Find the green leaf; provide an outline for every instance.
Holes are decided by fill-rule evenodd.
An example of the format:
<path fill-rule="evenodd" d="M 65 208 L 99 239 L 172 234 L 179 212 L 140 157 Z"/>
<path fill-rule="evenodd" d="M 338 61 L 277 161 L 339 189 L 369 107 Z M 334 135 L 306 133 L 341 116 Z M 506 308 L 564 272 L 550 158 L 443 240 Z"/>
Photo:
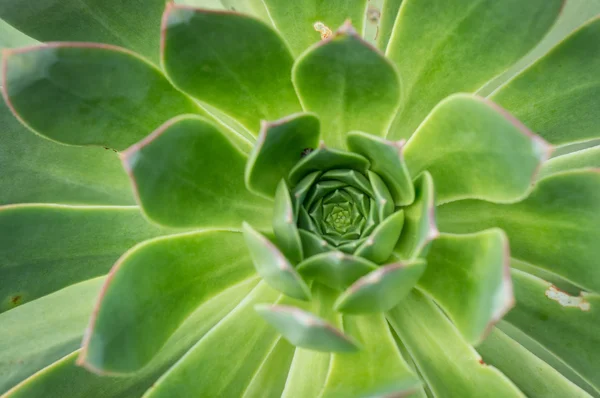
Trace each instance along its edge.
<path fill-rule="evenodd" d="M 481 357 L 462 337 L 449 320 L 434 303 L 415 290 L 398 304 L 386 317 L 408 350 L 431 392 L 436 396 L 459 397 L 480 397 L 483 390 L 488 397 L 525 397 L 522 393 L 514 386 L 508 378 L 496 369 L 481 363 Z"/>
<path fill-rule="evenodd" d="M 420 380 L 412 371 L 403 358 L 396 345 L 388 324 L 383 314 L 375 314 L 359 317 L 344 317 L 343 322 L 345 332 L 358 338 L 362 343 L 362 349 L 355 353 L 335 353 L 332 357 L 331 365 L 321 397 L 351 397 L 397 396 L 411 392 L 420 385 Z"/>
<path fill-rule="evenodd" d="M 364 15 L 367 5 L 367 0 L 329 0 L 325 2 L 317 0 L 304 0 L 300 2 L 291 2 L 284 0 L 263 0 L 263 1 L 275 26 L 284 38 L 295 56 L 299 55 L 310 46 L 319 41 L 320 35 L 314 23 L 320 22 L 324 25 L 324 29 L 335 29 L 347 20 L 351 20 L 361 34 L 364 28 Z"/>
<path fill-rule="evenodd" d="M 321 176 L 321 180 L 336 180 L 344 183 L 356 189 L 369 195 L 373 195 L 372 189 L 369 182 L 366 177 L 362 174 L 354 170 L 333 169 L 326 172 Z"/>
<path fill-rule="evenodd" d="M 328 242 L 313 233 L 307 231 L 299 228 L 299 234 L 301 239 L 303 251 L 304 255 L 308 258 L 314 256 L 318 254 L 328 252 L 336 249 L 334 247 L 329 245 Z"/>
<path fill-rule="evenodd" d="M 436 226 L 436 222 L 434 192 L 434 187 L 431 175 L 427 172 L 423 172 L 415 181 L 415 199 L 412 204 L 404 208 L 404 223 L 400 237 L 394 250 L 395 253 L 404 259 L 415 258 L 422 255 L 430 241 L 436 238 L 439 233 Z"/>
<path fill-rule="evenodd" d="M 273 197 L 278 183 L 281 179 L 286 178 L 293 167 L 302 158 L 303 152 L 307 149 L 313 149 L 317 146 L 320 133 L 320 126 L 318 118 L 310 114 L 304 113 L 290 116 L 274 122 L 264 122 L 261 126 L 259 136 L 246 165 L 245 176 L 246 187 L 253 192 L 269 197 Z"/>
<path fill-rule="evenodd" d="M 411 204 L 414 199 L 414 188 L 404 160 L 403 153 L 404 143 L 401 141 L 397 142 L 393 142 L 371 135 L 359 132 L 352 132 L 348 134 L 347 141 L 349 149 L 366 157 L 371 163 L 371 170 L 376 173 L 384 180 L 392 195 L 396 206 L 405 206 Z"/>
<path fill-rule="evenodd" d="M 0 207 L 0 303 L 0 313 L 76 283 L 100 276 L 105 275 L 123 252 L 140 241 L 160 235 L 164 235 L 174 232 L 153 226 L 147 222 L 136 207 L 75 207 L 50 205 L 14 205 Z"/>
<path fill-rule="evenodd" d="M 322 141 L 317 148 L 298 162 L 294 168 L 290 171 L 289 180 L 292 185 L 299 185 L 302 179 L 312 173 L 317 171 L 321 172 L 333 169 L 351 169 L 366 174 L 369 164 L 368 160 L 358 154 L 329 148 Z"/>
<path fill-rule="evenodd" d="M 543 165 L 538 176 L 539 179 L 565 171 L 588 168 L 593 168 L 600 169 L 600 146 L 597 146 L 585 149 L 560 156 L 551 159 Z"/>
<path fill-rule="evenodd" d="M 279 247 L 292 264 L 296 264 L 302 261 L 303 255 L 302 244 L 296 223 L 296 219 L 294 216 L 294 209 L 289 190 L 283 178 L 277 188 L 275 199 L 273 214 L 273 230 Z"/>
<path fill-rule="evenodd" d="M 0 315 L 0 332 L 2 336 L 0 340 L 0 351 L 2 355 L 0 362 L 0 393 L 4 392 L 17 383 L 51 363 L 76 350 L 79 346 L 89 315 L 93 308 L 94 301 L 105 278 L 95 278 L 69 287 Z"/>
<path fill-rule="evenodd" d="M 30 46 L 39 44 L 38 41 L 28 36 L 22 32 L 18 30 L 0 18 L 0 62 L 2 61 L 4 49 L 14 48 L 26 46 Z"/>
<path fill-rule="evenodd" d="M 398 15 L 401 4 L 403 0 L 383 0 L 383 4 L 376 40 L 377 46 L 381 51 L 385 52 L 392 34 L 396 19 Z"/>
<path fill-rule="evenodd" d="M 271 219 L 272 202 L 254 195 L 247 191 L 244 182 L 244 169 L 247 156 L 235 146 L 223 133 L 220 128 L 205 119 L 192 115 L 178 117 L 170 120 L 144 140 L 128 149 L 122 156 L 123 162 L 130 175 L 144 213 L 152 220 L 160 224 L 179 227 L 213 227 L 240 228 L 241 222 L 245 220 L 259 226 L 269 228 Z"/>
<path fill-rule="evenodd" d="M 404 222 L 404 210 L 399 210 L 378 224 L 367 240 L 358 247 L 354 253 L 356 256 L 363 257 L 375 263 L 379 264 L 384 262 L 391 256 L 400 236 Z"/>
<path fill-rule="evenodd" d="M 477 347 L 485 362 L 496 367 L 514 382 L 528 397 L 545 397 L 552 396 L 586 398 L 591 396 L 571 382 L 556 370 L 498 329 L 494 328 L 489 336 Z"/>
<path fill-rule="evenodd" d="M 276 32 L 258 20 L 241 14 L 188 8 L 168 3 L 163 20 L 162 65 L 174 84 L 183 91 L 200 100 L 216 107 L 237 120 L 251 131 L 257 133 L 261 120 L 276 120 L 301 110 L 291 79 L 292 57 L 283 41 Z"/>
<path fill-rule="evenodd" d="M 183 113 L 203 113 L 195 103 L 172 87 L 160 70 L 135 54 L 121 48 L 101 44 L 87 43 L 55 43 L 11 51 L 5 56 L 3 69 L 4 77 L 3 88 L 7 103 L 18 118 L 36 133 L 59 142 L 76 145 L 94 145 L 108 147 L 120 151 L 142 139 L 168 119 Z"/>
<path fill-rule="evenodd" d="M 297 266 L 298 271 L 305 279 L 313 279 L 325 285 L 338 290 L 343 290 L 347 288 L 359 278 L 376 269 L 376 265 L 367 260 L 359 257 L 353 256 L 337 251 L 330 251 L 315 255 L 309 257 Z"/>
<path fill-rule="evenodd" d="M 373 189 L 374 195 L 374 206 L 377 210 L 376 214 L 378 222 L 382 222 L 393 213 L 395 207 L 393 198 L 388 188 L 380 176 L 369 170 L 368 173 L 369 180 Z"/>
<path fill-rule="evenodd" d="M 526 127 L 489 101 L 482 98 L 466 94 L 457 94 L 446 99 L 433 109 L 431 113 L 407 143 L 405 151 L 406 162 L 411 175 L 415 176 L 425 170 L 431 174 L 436 184 L 436 202 L 441 203 L 469 198 L 473 198 L 503 203 L 515 201 L 525 196 L 539 167 L 549 156 L 550 147 L 542 140 L 528 131 Z"/>
<path fill-rule="evenodd" d="M 322 124 L 322 137 L 327 144 L 335 148 L 344 149 L 346 145 L 345 135 L 352 130 L 358 130 L 381 136 L 385 134 L 397 108 L 400 97 L 400 81 L 392 64 L 379 52 L 361 39 L 351 25 L 347 23 L 331 38 L 313 47 L 296 60 L 293 71 L 293 80 L 304 109 L 318 114 Z"/>
<path fill-rule="evenodd" d="M 600 119 L 596 111 L 600 106 L 600 78 L 597 72 L 600 67 L 600 18 L 595 18 L 566 38 L 548 53 L 492 94 L 491 98 L 512 113 L 530 128 L 553 144 L 566 144 L 600 137 L 597 127 Z"/>
<path fill-rule="evenodd" d="M 89 369 L 102 374 L 129 373 L 140 369 L 150 361 L 182 322 L 200 305 L 222 291 L 253 277 L 255 273 L 241 234 L 236 232 L 207 231 L 179 235 L 147 241 L 133 248 L 122 257 L 113 268 L 109 278 L 103 289 L 90 323 L 88 336 L 84 342 L 80 361 Z"/>
<path fill-rule="evenodd" d="M 414 287 L 425 270 L 426 266 L 425 261 L 420 259 L 412 261 L 392 263 L 383 266 L 359 279 L 344 292 L 340 295 L 335 304 L 335 309 L 343 313 L 354 314 L 388 311 L 404 298 Z"/>
<path fill-rule="evenodd" d="M 277 247 L 264 236 L 255 230 L 248 224 L 244 222 L 243 227 L 245 241 L 256 270 L 267 283 L 274 288 L 291 297 L 301 300 L 310 300 L 311 295 L 309 288 L 298 273 Z"/>
<path fill-rule="evenodd" d="M 275 328 L 293 345 L 314 350 L 328 352 L 351 352 L 355 351 L 359 348 L 353 340 L 338 330 L 328 322 L 319 317 L 295 307 L 280 305 L 256 305 L 255 309 L 267 322 Z"/>
<path fill-rule="evenodd" d="M 256 303 L 276 301 L 280 295 L 264 283 L 260 283 L 238 306 L 217 324 L 203 337 L 173 366 L 161 377 L 145 395 L 150 398 L 198 396 L 215 397 L 240 397 L 253 380 L 261 364 L 269 354 L 278 338 L 276 331 L 261 320 L 252 308 Z M 280 369 L 272 375 L 274 384 L 282 385 L 287 373 L 287 369 Z M 280 392 L 276 391 L 274 395 L 278 396 Z"/>
<path fill-rule="evenodd" d="M 503 231 L 498 229 L 492 229 L 468 235 L 449 235 L 443 234 L 433 242 L 427 254 L 427 268 L 419 282 L 419 287 L 432 297 L 454 323 L 466 341 L 475 346 L 482 341 L 495 323 L 503 317 L 514 305 L 509 267 L 510 263 L 508 241 Z"/>
<path fill-rule="evenodd" d="M 392 125 L 388 138 L 392 139 L 409 138 L 435 105 L 450 94 L 458 92 L 475 92 L 487 81 L 505 70 L 527 53 L 540 41 L 558 17 L 564 0 L 503 0 L 465 0 L 455 1 L 433 0 L 405 0 L 397 18 L 387 49 L 387 55 L 402 73 L 403 97 L 400 110 Z"/>
<path fill-rule="evenodd" d="M 42 42 L 64 41 L 93 42 L 105 43 L 122 46 L 138 52 L 157 62 L 159 53 L 159 26 L 162 12 L 165 4 L 164 0 L 137 0 L 124 2 L 120 0 L 48 0 L 32 3 L 26 0 L 13 0 L 0 2 L 0 17 L 22 32 Z"/>
<path fill-rule="evenodd" d="M 505 205 L 473 200 L 455 202 L 438 207 L 438 223 L 442 231 L 456 233 L 468 233 L 494 227 L 502 228 L 509 237 L 512 257 L 529 263 L 558 275 L 574 284 L 596 292 L 600 292 L 600 268 L 589 265 L 597 263 L 600 253 L 598 244 L 600 237 L 600 172 L 596 170 L 571 170 L 545 178 L 539 181 L 528 198 L 516 204 Z"/>
<path fill-rule="evenodd" d="M 600 367 L 600 358 L 597 354 L 597 349 L 600 345 L 600 337 L 597 332 L 600 321 L 600 296 L 596 294 L 583 293 L 579 296 L 572 296 L 558 290 L 548 282 L 517 270 L 513 270 L 512 275 L 517 306 L 505 316 L 505 320 L 535 340 L 558 357 L 575 371 L 600 392 L 600 375 L 597 371 Z"/>
<path fill-rule="evenodd" d="M 52 203 L 106 205 L 131 205 L 135 203 L 127 177 L 120 164 L 118 157 L 114 152 L 100 148 L 86 148 L 61 145 L 38 136 L 30 132 L 13 116 L 4 102 L 0 100 L 0 139 L 2 143 L 0 147 L 0 189 L 0 204 L 27 203 Z"/>
<path fill-rule="evenodd" d="M 263 1 L 261 0 L 178 0 L 174 2 L 178 4 L 188 5 L 204 9 L 223 10 L 252 15 L 260 19 L 267 24 L 272 24 Z"/>

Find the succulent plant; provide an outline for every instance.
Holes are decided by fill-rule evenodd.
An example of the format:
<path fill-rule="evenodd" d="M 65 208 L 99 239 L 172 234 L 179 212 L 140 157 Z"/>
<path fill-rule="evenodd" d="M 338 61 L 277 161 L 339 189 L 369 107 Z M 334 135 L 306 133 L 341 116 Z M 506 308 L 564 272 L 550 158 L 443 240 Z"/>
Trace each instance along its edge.
<path fill-rule="evenodd" d="M 441 0 L 187 0 L 177 4 L 160 0 L 0 0 L 3 104 L 0 110 L 0 388 L 3 397 L 341 397 L 394 396 L 437 397 L 600 397 L 600 145 L 600 10 L 600 1 L 583 0 Z"/>

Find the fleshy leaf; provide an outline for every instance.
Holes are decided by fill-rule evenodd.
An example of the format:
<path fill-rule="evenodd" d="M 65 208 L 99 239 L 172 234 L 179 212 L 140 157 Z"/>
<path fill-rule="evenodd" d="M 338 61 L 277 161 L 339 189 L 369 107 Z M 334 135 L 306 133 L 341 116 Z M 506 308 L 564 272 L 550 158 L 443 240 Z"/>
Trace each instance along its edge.
<path fill-rule="evenodd" d="M 382 222 L 393 213 L 395 207 L 393 198 L 389 190 L 384 182 L 379 175 L 369 170 L 368 173 L 369 180 L 373 189 L 375 206 L 377 210 L 376 214 L 378 222 Z"/>
<path fill-rule="evenodd" d="M 600 18 L 595 18 L 566 38 L 548 53 L 492 94 L 491 98 L 512 113 L 538 134 L 553 144 L 564 144 L 598 138 L 600 134 L 597 127 L 600 120 L 597 110 L 600 106 L 600 78 L 597 72 L 600 67 Z"/>
<path fill-rule="evenodd" d="M 270 227 L 272 202 L 247 192 L 244 182 L 244 169 L 247 157 L 223 133 L 220 128 L 205 119 L 190 115 L 171 119 L 148 137 L 122 154 L 123 163 L 130 175 L 140 203 L 146 215 L 152 220 L 160 224 L 178 227 L 213 227 L 240 228 L 242 221 L 248 221 L 260 227 Z"/>
<path fill-rule="evenodd" d="M 348 22 L 334 36 L 311 48 L 296 60 L 293 71 L 293 80 L 304 109 L 318 114 L 322 124 L 322 139 L 331 147 L 342 149 L 346 147 L 345 135 L 352 130 L 358 130 L 381 136 L 385 134 L 397 108 L 400 97 L 400 81 L 392 64 L 379 52 L 361 39 Z"/>
<path fill-rule="evenodd" d="M 384 0 L 382 7 L 380 20 L 376 40 L 377 46 L 381 51 L 386 52 L 387 47 L 392 34 L 397 16 L 398 16 L 399 10 L 403 0 Z"/>
<path fill-rule="evenodd" d="M 308 258 L 314 256 L 318 254 L 327 252 L 335 249 L 331 246 L 324 240 L 315 234 L 302 229 L 300 229 L 299 234 L 301 239 L 303 250 L 304 255 Z"/>
<path fill-rule="evenodd" d="M 254 192 L 270 197 L 274 195 L 277 185 L 281 179 L 286 178 L 293 167 L 302 157 L 305 150 L 315 148 L 318 144 L 320 132 L 319 121 L 315 116 L 303 113 L 295 115 L 273 122 L 263 122 L 257 141 L 250 155 L 246 166 L 245 179 L 247 187 Z"/>
<path fill-rule="evenodd" d="M 436 203 L 443 203 L 468 198 L 473 198 L 496 202 L 513 202 L 524 196 L 530 188 L 533 179 L 541 163 L 549 157 L 549 147 L 543 140 L 529 132 L 526 127 L 489 101 L 472 95 L 458 94 L 446 99 L 436 106 L 408 142 L 405 150 L 406 162 L 411 175 L 416 176 L 426 169 L 432 176 L 436 185 Z"/>
<path fill-rule="evenodd" d="M 436 224 L 434 193 L 434 185 L 431 176 L 428 172 L 423 172 L 415 181 L 415 201 L 410 205 L 404 208 L 404 224 L 400 238 L 394 250 L 394 252 L 404 259 L 414 258 L 422 255 L 430 241 L 437 237 L 439 233 L 437 229 Z"/>
<path fill-rule="evenodd" d="M 377 269 L 376 265 L 362 258 L 353 256 L 337 251 L 330 251 L 324 253 L 318 254 L 308 258 L 297 266 L 297 270 L 305 279 L 313 279 L 329 287 L 340 290 L 344 290 L 359 278 L 372 271 Z"/>
<path fill-rule="evenodd" d="M 403 157 L 403 141 L 393 142 L 371 135 L 359 132 L 351 132 L 347 138 L 347 142 L 349 149 L 366 157 L 371 163 L 370 169 L 381 177 L 385 182 L 391 193 L 394 198 L 395 205 L 400 206 L 405 206 L 411 204 L 414 199 L 414 188 Z"/>
<path fill-rule="evenodd" d="M 289 190 L 283 178 L 277 188 L 275 199 L 273 215 L 273 230 L 279 247 L 292 264 L 296 264 L 303 260 L 303 255 L 302 244 L 296 223 L 293 205 Z"/>
<path fill-rule="evenodd" d="M 79 362 L 89 369 L 99 373 L 129 373 L 139 370 L 150 361 L 182 322 L 201 304 L 222 291 L 256 276 L 241 233 L 233 232 L 207 231 L 173 236 L 147 241 L 131 249 L 115 264 L 104 287 L 92 317 Z"/>
<path fill-rule="evenodd" d="M 9 51 L 4 59 L 3 72 L 3 91 L 7 103 L 18 118 L 36 133 L 59 142 L 76 145 L 94 145 L 108 147 L 120 151 L 142 139 L 168 119 L 183 113 L 204 113 L 193 101 L 172 87 L 160 70 L 130 51 L 117 47 L 94 43 L 52 43 L 45 45 Z"/>
<path fill-rule="evenodd" d="M 291 81 L 292 57 L 284 42 L 274 30 L 256 19 L 242 14 L 196 9 L 168 3 L 163 20 L 162 63 L 165 70 L 175 85 L 183 91 L 202 101 L 217 107 L 256 134 L 261 120 L 275 120 L 302 110 Z"/>
<path fill-rule="evenodd" d="M 436 396 L 461 397 L 480 397 L 483 390 L 490 397 L 524 397 L 517 387 L 503 374 L 493 367 L 483 364 L 479 355 L 462 337 L 449 320 L 433 302 L 414 289 L 410 294 L 401 301 L 399 305 L 389 312 L 387 318 L 409 352 L 431 392 Z"/>
<path fill-rule="evenodd" d="M 411 393 L 414 389 L 420 385 L 420 380 L 412 371 L 403 358 L 396 345 L 388 324 L 383 313 L 357 317 L 344 317 L 343 321 L 344 331 L 360 340 L 362 344 L 362 349 L 355 353 L 335 353 L 332 357 L 331 366 L 322 395 L 324 397 L 365 397 L 400 396 Z"/>
<path fill-rule="evenodd" d="M 583 169 L 567 171 L 547 177 L 539 181 L 527 199 L 515 204 L 505 205 L 473 200 L 461 201 L 447 204 L 437 208 L 439 226 L 442 231 L 456 233 L 468 233 L 494 227 L 498 227 L 505 231 L 509 238 L 512 257 L 529 263 L 561 276 L 574 284 L 600 293 L 600 268 L 590 265 L 597 264 L 599 256 L 600 226 L 600 170 Z"/>
<path fill-rule="evenodd" d="M 157 27 L 164 9 L 165 0 L 144 0 L 142 8 L 137 2 L 125 2 L 117 0 L 47 0 L 33 3 L 27 0 L 12 0 L 0 2 L 0 17 L 22 32 L 42 42 L 62 41 L 97 42 L 123 46 L 140 53 L 156 62 L 158 61 L 159 47 L 159 32 Z"/>
<path fill-rule="evenodd" d="M 360 349 L 355 341 L 338 330 L 328 322 L 319 317 L 295 307 L 280 305 L 258 305 L 254 308 L 267 322 L 275 328 L 291 343 L 296 346 L 326 352 L 352 352 Z"/>
<path fill-rule="evenodd" d="M 364 16 L 367 0 L 329 0 L 325 2 L 317 0 L 304 0 L 300 2 L 290 2 L 286 0 L 262 0 L 266 6 L 275 26 L 285 39 L 295 56 L 299 54 L 328 34 L 332 34 L 331 30 L 341 26 L 344 21 L 349 20 L 353 21 L 358 31 L 362 33 Z"/>
<path fill-rule="evenodd" d="M 502 72 L 522 57 L 538 43 L 555 22 L 563 5 L 564 0 L 502 0 L 465 0 L 458 3 L 441 0 L 404 0 L 393 30 L 387 49 L 387 55 L 402 73 L 403 97 L 400 110 L 392 125 L 388 138 L 394 140 L 410 137 L 433 107 L 444 98 L 456 92 L 475 92 L 490 79 Z"/>
<path fill-rule="evenodd" d="M 301 300 L 310 300 L 310 290 L 294 268 L 277 247 L 264 236 L 255 230 L 248 224 L 244 222 L 243 226 L 246 243 L 256 270 L 265 281 L 274 288 L 291 297 Z"/>
<path fill-rule="evenodd" d="M 551 159 L 545 163 L 540 172 L 538 177 L 541 179 L 545 177 L 565 171 L 588 168 L 593 168 L 600 169 L 600 146 L 597 146 L 585 149 L 560 156 Z"/>
<path fill-rule="evenodd" d="M 433 242 L 427 254 L 427 268 L 419 282 L 419 287 L 431 296 L 448 315 L 468 343 L 476 345 L 483 340 L 494 324 L 503 317 L 514 304 L 509 267 L 509 254 L 508 241 L 504 233 L 497 228 L 468 235 L 449 235 L 443 234 Z"/>
<path fill-rule="evenodd" d="M 4 49 L 15 48 L 27 46 L 31 46 L 39 44 L 39 42 L 20 31 L 9 24 L 0 18 L 0 63 L 2 60 Z"/>
<path fill-rule="evenodd" d="M 424 260 L 420 259 L 411 261 L 394 263 L 385 265 L 359 279 L 343 293 L 339 297 L 335 304 L 335 309 L 343 313 L 354 314 L 387 311 L 396 305 L 412 290 L 425 270 L 426 265 Z"/>
<path fill-rule="evenodd" d="M 541 344 L 574 370 L 595 388 L 600 393 L 600 375 L 597 371 L 600 367 L 600 358 L 597 354 L 600 343 L 600 337 L 597 332 L 600 321 L 600 296 L 596 294 L 582 293 L 578 296 L 572 296 L 557 289 L 548 282 L 514 269 L 512 275 L 517 306 L 505 316 L 505 320 Z"/>
<path fill-rule="evenodd" d="M 399 210 L 378 224 L 366 241 L 359 246 L 354 253 L 356 256 L 363 257 L 375 263 L 379 264 L 384 262 L 391 256 L 400 236 L 404 222 L 404 210 Z"/>

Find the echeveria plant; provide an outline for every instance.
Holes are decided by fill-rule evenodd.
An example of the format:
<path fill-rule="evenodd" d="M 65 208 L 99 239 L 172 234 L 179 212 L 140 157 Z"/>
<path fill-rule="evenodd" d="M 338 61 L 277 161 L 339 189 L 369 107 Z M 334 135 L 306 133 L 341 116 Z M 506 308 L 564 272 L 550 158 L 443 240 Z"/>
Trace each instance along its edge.
<path fill-rule="evenodd" d="M 1 82 L 5 103 L 0 110 L 0 392 L 5 397 L 354 397 L 391 396 L 438 397 L 599 397 L 600 389 L 600 146 L 593 146 L 600 135 L 600 5 L 594 0 L 457 0 L 188 0 L 178 4 L 157 0 L 0 0 L 0 42 L 5 48 Z"/>

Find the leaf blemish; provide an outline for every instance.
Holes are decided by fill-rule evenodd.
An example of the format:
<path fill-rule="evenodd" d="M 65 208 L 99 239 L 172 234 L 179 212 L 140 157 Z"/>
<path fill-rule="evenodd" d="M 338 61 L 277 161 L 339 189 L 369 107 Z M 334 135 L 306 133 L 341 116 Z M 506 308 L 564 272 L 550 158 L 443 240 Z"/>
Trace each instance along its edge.
<path fill-rule="evenodd" d="M 561 306 L 566 307 L 575 307 L 579 308 L 583 311 L 590 311 L 590 303 L 585 300 L 583 293 L 578 296 L 572 296 L 567 293 L 560 290 L 555 286 L 551 285 L 545 292 L 545 296 L 554 301 L 558 302 Z"/>
<path fill-rule="evenodd" d="M 333 34 L 332 30 L 323 23 L 319 21 L 318 21 L 313 24 L 314 29 L 320 33 L 321 35 L 321 39 L 324 40 L 330 38 Z"/>

